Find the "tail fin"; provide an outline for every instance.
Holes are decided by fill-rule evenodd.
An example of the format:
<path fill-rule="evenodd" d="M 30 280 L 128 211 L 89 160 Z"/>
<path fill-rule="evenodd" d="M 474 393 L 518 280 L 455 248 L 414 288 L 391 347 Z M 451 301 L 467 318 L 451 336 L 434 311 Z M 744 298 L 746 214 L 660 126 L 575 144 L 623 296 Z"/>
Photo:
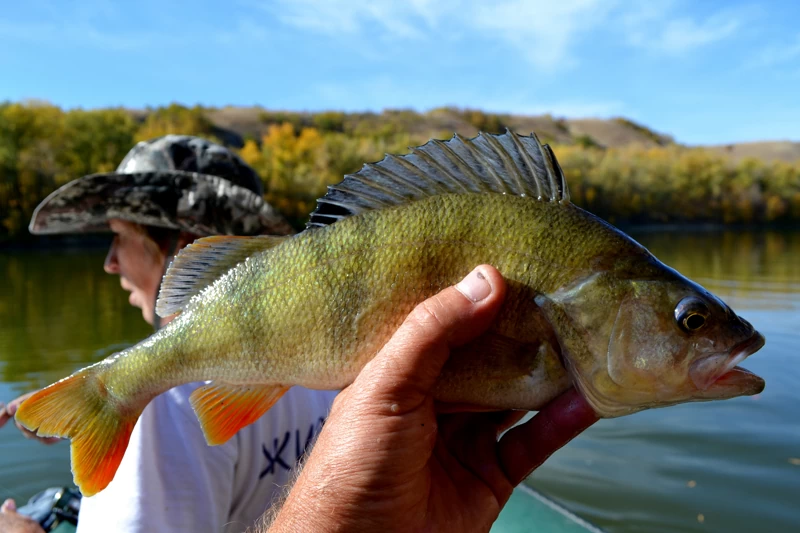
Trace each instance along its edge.
<path fill-rule="evenodd" d="M 132 409 L 110 397 L 98 374 L 96 365 L 81 370 L 37 392 L 21 404 L 16 414 L 16 420 L 32 431 L 36 430 L 39 436 L 53 436 L 71 438 L 71 461 L 74 481 L 84 495 L 90 496 L 104 489 L 113 478 L 118 468 L 128 444 L 135 423 L 141 413 L 141 409 Z"/>

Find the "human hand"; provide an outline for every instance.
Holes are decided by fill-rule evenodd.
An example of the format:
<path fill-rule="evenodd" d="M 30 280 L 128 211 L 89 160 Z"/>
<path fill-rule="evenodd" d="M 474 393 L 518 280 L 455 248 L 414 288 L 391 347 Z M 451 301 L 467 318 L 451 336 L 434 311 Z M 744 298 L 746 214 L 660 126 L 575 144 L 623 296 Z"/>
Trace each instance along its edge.
<path fill-rule="evenodd" d="M 270 531 L 488 531 L 517 484 L 549 456 L 597 420 L 597 415 L 574 389 L 557 398 L 526 424 L 511 429 L 497 442 L 501 433 L 520 419 L 524 413 L 481 413 L 437 414 L 432 389 L 452 347 L 466 343 L 487 329 L 499 309 L 507 289 L 501 275 L 491 266 L 479 266 L 462 281 L 417 306 L 386 345 L 362 371 L 352 385 L 339 394 L 317 442 Z"/>
<path fill-rule="evenodd" d="M 4 533 L 44 533 L 44 531 L 38 523 L 29 517 L 18 513 L 13 499 L 6 499 L 0 507 L 0 531 Z"/>
<path fill-rule="evenodd" d="M 0 401 L 0 428 L 2 428 L 9 420 L 14 418 L 16 412 L 20 404 L 29 397 L 33 395 L 36 391 L 34 391 L 23 395 L 11 401 L 6 406 Z M 13 422 L 23 435 L 26 438 L 36 440 L 45 444 L 53 444 L 60 441 L 61 439 L 54 437 L 40 437 L 15 421 Z"/>

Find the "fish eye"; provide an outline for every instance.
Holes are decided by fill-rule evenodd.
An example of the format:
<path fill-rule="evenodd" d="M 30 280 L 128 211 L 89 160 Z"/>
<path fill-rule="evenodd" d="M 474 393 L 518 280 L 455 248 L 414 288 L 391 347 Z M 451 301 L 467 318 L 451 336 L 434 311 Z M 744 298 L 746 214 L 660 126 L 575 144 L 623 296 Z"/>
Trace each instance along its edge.
<path fill-rule="evenodd" d="M 676 321 L 681 329 L 687 332 L 692 333 L 697 331 L 703 327 L 709 314 L 709 310 L 706 304 L 698 298 L 694 297 L 687 297 L 680 301 L 676 307 L 674 312 Z"/>

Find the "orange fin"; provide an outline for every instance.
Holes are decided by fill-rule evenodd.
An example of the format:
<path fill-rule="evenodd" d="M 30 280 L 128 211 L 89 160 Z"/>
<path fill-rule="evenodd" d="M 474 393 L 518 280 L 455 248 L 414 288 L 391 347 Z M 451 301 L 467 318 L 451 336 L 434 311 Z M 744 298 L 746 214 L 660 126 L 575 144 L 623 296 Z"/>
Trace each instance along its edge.
<path fill-rule="evenodd" d="M 74 481 L 85 496 L 90 496 L 104 489 L 114 477 L 127 447 L 131 433 L 141 411 L 121 406 L 110 398 L 94 367 L 88 367 L 39 391 L 24 401 L 17 410 L 16 420 L 39 436 L 53 436 L 71 438 L 71 462 Z"/>
<path fill-rule="evenodd" d="M 223 383 L 217 384 L 211 383 L 194 390 L 190 397 L 190 402 L 198 418 L 207 441 L 209 445 L 219 445 L 225 443 L 242 428 L 254 422 L 270 409 L 274 404 L 290 387 L 279 385 L 234 385 Z"/>

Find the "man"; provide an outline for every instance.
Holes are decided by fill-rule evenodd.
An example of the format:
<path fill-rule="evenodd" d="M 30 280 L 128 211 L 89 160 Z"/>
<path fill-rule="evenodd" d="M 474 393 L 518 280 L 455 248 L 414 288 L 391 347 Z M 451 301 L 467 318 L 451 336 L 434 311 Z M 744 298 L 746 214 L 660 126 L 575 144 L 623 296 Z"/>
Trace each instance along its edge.
<path fill-rule="evenodd" d="M 113 481 L 100 493 L 82 501 L 77 532 L 244 531 L 268 508 L 277 491 L 288 481 L 289 470 L 317 434 L 336 393 L 293 388 L 268 413 L 221 446 L 208 446 L 187 398 L 200 383 L 178 386 L 152 401 L 137 422 L 127 450 Z M 200 236 L 219 235 L 291 234 L 291 228 L 262 198 L 262 185 L 256 173 L 232 152 L 218 145 L 196 137 L 170 135 L 137 144 L 114 173 L 89 175 L 60 187 L 37 207 L 29 228 L 34 234 L 112 232 L 115 236 L 105 261 L 106 272 L 120 276 L 121 287 L 130 293 L 129 302 L 142 310 L 143 318 L 157 329 L 169 320 L 154 313 L 162 275 L 176 252 Z M 0 413 L 0 427 L 13 416 L 23 397 L 9 403 Z M 5 502 L 3 515 L 13 516 L 14 502 Z"/>

